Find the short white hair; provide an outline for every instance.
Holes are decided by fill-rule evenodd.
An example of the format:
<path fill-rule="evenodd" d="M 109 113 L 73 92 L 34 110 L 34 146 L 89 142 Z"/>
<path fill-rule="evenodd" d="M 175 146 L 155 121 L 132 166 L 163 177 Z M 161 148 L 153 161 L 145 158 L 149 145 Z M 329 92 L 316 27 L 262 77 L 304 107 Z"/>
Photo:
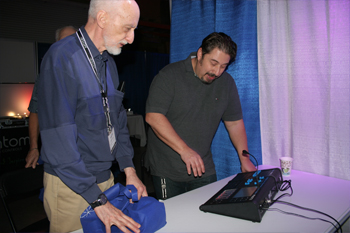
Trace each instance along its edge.
<path fill-rule="evenodd" d="M 91 0 L 90 2 L 89 13 L 88 11 L 89 17 L 96 19 L 97 13 L 101 10 L 105 10 L 103 11 L 109 12 L 110 8 L 111 10 L 112 8 L 111 4 L 116 1 L 114 0 Z M 119 1 L 124 1 L 122 0 L 116 0 Z"/>
<path fill-rule="evenodd" d="M 102 10 L 106 12 L 112 16 L 113 17 L 120 14 L 121 13 L 120 11 L 122 7 L 122 3 L 129 2 L 135 2 L 135 0 L 91 0 L 90 3 L 90 5 L 88 13 L 89 17 L 91 17 L 94 19 L 96 19 L 97 15 L 98 12 Z"/>

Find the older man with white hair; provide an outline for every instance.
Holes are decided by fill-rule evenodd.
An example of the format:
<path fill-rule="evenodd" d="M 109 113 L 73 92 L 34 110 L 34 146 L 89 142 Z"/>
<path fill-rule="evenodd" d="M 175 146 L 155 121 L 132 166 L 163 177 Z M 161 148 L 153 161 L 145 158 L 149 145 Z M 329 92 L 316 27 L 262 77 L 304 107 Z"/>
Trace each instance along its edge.
<path fill-rule="evenodd" d="M 45 189 L 44 198 L 44 206 L 49 219 L 51 232 L 67 232 L 76 230 L 82 227 L 80 223 L 80 215 L 89 204 L 93 207 L 97 215 L 106 226 L 106 232 L 111 232 L 110 226 L 115 225 L 124 232 L 139 232 L 140 225 L 109 203 L 103 192 L 115 183 L 110 168 L 113 160 L 117 160 L 121 169 L 126 175 L 126 183 L 135 185 L 138 191 L 138 197 L 147 196 L 146 188 L 137 176 L 132 162 L 133 152 L 126 124 L 127 120 L 125 109 L 122 105 L 123 93 L 118 89 L 119 83 L 117 68 L 113 59 L 108 53 L 118 55 L 124 45 L 133 43 L 134 37 L 134 31 L 137 26 L 140 14 L 139 8 L 136 2 L 131 0 L 91 0 L 87 25 L 82 27 L 73 35 L 52 45 L 45 56 L 41 66 L 41 80 L 39 84 L 39 120 L 42 143 L 41 155 L 44 162 L 44 185 Z"/>

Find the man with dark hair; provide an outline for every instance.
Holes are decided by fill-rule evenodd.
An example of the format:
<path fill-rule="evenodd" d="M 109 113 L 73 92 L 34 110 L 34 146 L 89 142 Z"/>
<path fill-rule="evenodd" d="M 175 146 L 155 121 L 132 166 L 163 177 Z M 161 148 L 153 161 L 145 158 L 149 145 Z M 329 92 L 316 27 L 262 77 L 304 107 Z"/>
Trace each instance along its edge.
<path fill-rule="evenodd" d="M 229 55 L 230 57 L 230 64 L 235 61 L 237 50 L 237 46 L 235 42 L 228 36 L 224 33 L 220 32 L 219 33 L 215 32 L 213 32 L 203 39 L 202 44 L 200 47 L 202 50 L 202 56 L 209 53 L 214 49 L 217 48 L 221 51 Z"/>
<path fill-rule="evenodd" d="M 124 232 L 139 232 L 140 225 L 111 204 L 102 192 L 114 185 L 114 177 L 110 170 L 113 161 L 117 160 L 120 168 L 126 174 L 126 184 L 133 184 L 137 189 L 139 198 L 147 195 L 146 188 L 137 176 L 133 163 L 133 150 L 128 132 L 126 111 L 122 105 L 123 93 L 118 90 L 119 82 L 117 68 L 113 59 L 109 54 L 118 55 L 124 45 L 134 42 L 134 31 L 138 24 L 140 13 L 137 3 L 132 0 L 113 0 L 107 1 L 91 0 L 88 21 L 75 34 L 57 42 L 51 46 L 43 59 L 38 90 L 39 121 L 42 144 L 41 155 L 44 162 L 44 207 L 50 221 L 50 232 L 70 232 L 82 228 L 80 221 L 80 215 L 90 205 L 94 210 L 99 219 L 104 223 L 107 233 L 112 231 L 110 226 L 114 225 Z"/>
<path fill-rule="evenodd" d="M 223 120 L 232 142 L 238 152 L 241 165 L 242 173 L 257 170 L 247 155 L 243 154 L 242 150 L 248 150 L 246 133 L 243 120 L 240 102 L 236 86 L 232 77 L 225 71 L 228 65 L 235 60 L 237 47 L 230 37 L 223 33 L 214 32 L 205 38 L 197 52 L 191 53 L 187 59 L 169 65 L 162 69 L 152 82 L 146 105 L 146 120 L 153 130 L 149 130 L 148 145 L 146 156 L 146 166 L 150 168 L 156 192 L 157 198 L 166 199 L 216 181 L 216 172 L 210 149 L 211 143 L 219 124 Z"/>

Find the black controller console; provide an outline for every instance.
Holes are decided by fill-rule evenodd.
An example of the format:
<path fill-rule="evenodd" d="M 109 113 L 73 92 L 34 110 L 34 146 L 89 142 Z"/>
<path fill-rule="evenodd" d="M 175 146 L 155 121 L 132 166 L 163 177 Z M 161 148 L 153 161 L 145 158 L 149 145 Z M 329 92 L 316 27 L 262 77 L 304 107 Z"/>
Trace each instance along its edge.
<path fill-rule="evenodd" d="M 205 203 L 200 206 L 200 210 L 204 211 L 238 218 L 248 220 L 255 222 L 261 222 L 263 216 L 266 211 L 263 207 L 272 200 L 278 191 L 280 184 L 283 180 L 281 170 L 277 168 L 272 169 L 260 170 L 255 172 L 241 173 L 237 174 L 231 181 Z"/>

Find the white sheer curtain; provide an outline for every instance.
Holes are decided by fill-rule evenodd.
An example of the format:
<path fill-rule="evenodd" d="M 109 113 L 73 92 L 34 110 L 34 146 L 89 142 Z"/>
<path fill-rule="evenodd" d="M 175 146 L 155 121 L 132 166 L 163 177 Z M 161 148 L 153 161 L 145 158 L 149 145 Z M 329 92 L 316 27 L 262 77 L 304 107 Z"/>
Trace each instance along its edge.
<path fill-rule="evenodd" d="M 350 97 L 349 93 L 350 81 L 350 32 L 350 0 L 258 0 L 258 36 L 260 112 L 263 164 L 279 165 L 278 157 L 283 156 L 294 157 L 293 169 L 350 180 L 350 127 L 349 123 L 350 115 Z"/>

